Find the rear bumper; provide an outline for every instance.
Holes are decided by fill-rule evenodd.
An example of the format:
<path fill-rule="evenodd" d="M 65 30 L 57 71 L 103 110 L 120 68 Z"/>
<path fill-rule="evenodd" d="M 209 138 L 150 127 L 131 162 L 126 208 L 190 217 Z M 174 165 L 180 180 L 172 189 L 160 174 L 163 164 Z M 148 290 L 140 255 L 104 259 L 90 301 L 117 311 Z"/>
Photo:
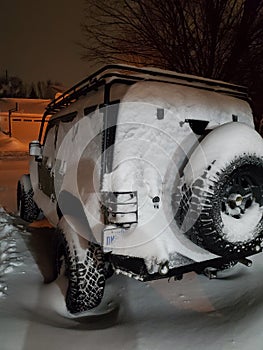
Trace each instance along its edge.
<path fill-rule="evenodd" d="M 183 257 L 182 261 L 182 265 L 171 269 L 164 269 L 165 265 L 166 264 L 160 265 L 158 272 L 150 273 L 148 272 L 146 264 L 142 258 L 124 256 L 122 255 L 112 255 L 110 254 L 108 258 L 114 269 L 116 273 L 121 273 L 128 276 L 144 282 L 149 281 L 167 278 L 174 278 L 175 280 L 179 280 L 183 278 L 183 275 L 190 272 L 194 272 L 198 274 L 204 273 L 206 269 L 211 268 L 217 270 L 222 269 L 222 266 L 232 263 L 241 263 L 249 267 L 252 264 L 250 260 L 248 260 L 246 256 L 241 255 L 237 256 L 220 257 L 213 259 L 200 262 L 195 262 Z"/>

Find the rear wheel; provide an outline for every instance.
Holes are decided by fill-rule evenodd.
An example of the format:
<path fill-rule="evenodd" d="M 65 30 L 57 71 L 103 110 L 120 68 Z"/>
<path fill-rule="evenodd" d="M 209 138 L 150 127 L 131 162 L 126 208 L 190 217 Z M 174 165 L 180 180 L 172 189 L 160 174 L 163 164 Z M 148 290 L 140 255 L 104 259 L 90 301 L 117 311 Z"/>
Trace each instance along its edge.
<path fill-rule="evenodd" d="M 78 313 L 93 309 L 100 304 L 104 293 L 105 282 L 104 259 L 103 253 L 100 246 L 92 242 L 89 242 L 77 234 L 67 221 L 64 215 L 60 220 L 58 227 L 58 231 L 60 238 L 60 244 L 61 244 L 59 250 L 64 256 L 65 262 L 66 275 L 69 281 L 66 297 L 66 306 L 70 313 Z"/>

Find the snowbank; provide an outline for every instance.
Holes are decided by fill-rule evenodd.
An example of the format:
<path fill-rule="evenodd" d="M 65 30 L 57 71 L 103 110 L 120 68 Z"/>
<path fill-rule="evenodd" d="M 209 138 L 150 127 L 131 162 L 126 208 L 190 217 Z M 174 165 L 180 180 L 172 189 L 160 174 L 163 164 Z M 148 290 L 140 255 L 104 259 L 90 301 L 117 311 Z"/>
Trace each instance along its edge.
<path fill-rule="evenodd" d="M 112 313 L 106 316 L 75 318 L 66 317 L 63 293 L 64 287 L 62 281 L 44 286 L 39 267 L 32 255 L 36 253 L 31 245 L 24 243 L 35 235 L 17 226 L 17 219 L 7 214 L 0 207 L 0 280 L 1 286 L 0 309 L 0 350 L 54 350 L 61 349 L 66 350 L 101 349 L 114 350 L 118 349 L 129 350 L 136 349 L 145 350 L 149 349 L 160 350 L 194 350 L 198 349 L 207 350 L 258 350 L 262 349 L 263 305 L 263 281 L 262 277 L 263 261 L 261 254 L 251 258 L 255 264 L 249 269 L 240 265 L 235 267 L 230 274 L 219 280 L 211 280 L 193 273 L 187 274 L 182 281 L 168 283 L 164 279 L 146 284 L 122 276 L 110 278 L 107 283 L 115 289 L 114 297 L 120 306 L 118 321 Z M 45 231 L 34 240 L 38 245 L 38 251 L 44 253 L 40 236 L 47 236 Z"/>
<path fill-rule="evenodd" d="M 14 268 L 18 266 L 22 265 L 22 260 L 17 251 L 16 241 L 17 237 L 17 230 L 11 223 L 11 217 L 0 207 L 0 298 L 5 297 L 7 292 L 8 287 L 4 276 L 9 273 L 13 272 Z"/>
<path fill-rule="evenodd" d="M 13 157 L 26 156 L 28 153 L 28 146 L 17 139 L 13 137 L 9 137 L 3 133 L 1 131 L 0 133 L 0 158 L 3 157 Z"/>

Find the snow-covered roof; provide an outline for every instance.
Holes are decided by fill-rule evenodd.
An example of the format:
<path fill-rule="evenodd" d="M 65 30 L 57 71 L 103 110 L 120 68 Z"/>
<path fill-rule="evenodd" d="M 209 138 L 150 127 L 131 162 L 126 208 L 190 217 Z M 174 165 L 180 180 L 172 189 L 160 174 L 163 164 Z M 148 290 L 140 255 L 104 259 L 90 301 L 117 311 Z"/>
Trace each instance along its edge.
<path fill-rule="evenodd" d="M 98 86 L 117 81 L 130 83 L 138 81 L 155 81 L 186 86 L 195 87 L 199 89 L 203 89 L 238 97 L 236 98 L 247 99 L 247 90 L 245 87 L 224 82 L 186 74 L 183 74 L 171 71 L 154 68 L 144 68 L 125 65 L 116 64 L 114 65 L 110 65 L 103 67 L 62 94 L 62 95 L 55 99 L 48 105 L 46 113 L 49 114 L 53 114 L 59 111 L 63 108 L 75 102 L 80 97 L 87 94 L 91 90 Z"/>
<path fill-rule="evenodd" d="M 102 78 L 114 76 L 119 76 L 119 74 L 123 74 L 128 77 L 132 77 L 141 80 L 141 79 L 145 80 L 164 81 L 177 83 L 184 82 L 184 83 L 196 86 L 195 84 L 198 82 L 200 87 L 207 86 L 215 86 L 219 87 L 224 88 L 238 92 L 246 93 L 247 89 L 242 86 L 221 81 L 193 75 L 188 74 L 184 74 L 173 71 L 167 70 L 151 67 L 138 67 L 126 65 L 119 64 L 117 65 L 111 65 L 103 67 L 98 71 L 94 74 L 97 80 L 101 80 Z"/>

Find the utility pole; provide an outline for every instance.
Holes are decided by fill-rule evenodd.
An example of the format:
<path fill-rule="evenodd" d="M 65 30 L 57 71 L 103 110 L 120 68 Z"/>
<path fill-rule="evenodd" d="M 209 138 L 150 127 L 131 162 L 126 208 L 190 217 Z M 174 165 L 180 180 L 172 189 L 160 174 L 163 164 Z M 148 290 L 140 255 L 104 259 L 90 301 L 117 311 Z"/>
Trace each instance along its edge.
<path fill-rule="evenodd" d="M 8 114 L 9 128 L 9 132 L 8 133 L 10 138 L 12 135 L 12 127 L 11 118 L 12 112 L 18 111 L 18 104 L 17 102 L 15 108 L 9 109 Z"/>

